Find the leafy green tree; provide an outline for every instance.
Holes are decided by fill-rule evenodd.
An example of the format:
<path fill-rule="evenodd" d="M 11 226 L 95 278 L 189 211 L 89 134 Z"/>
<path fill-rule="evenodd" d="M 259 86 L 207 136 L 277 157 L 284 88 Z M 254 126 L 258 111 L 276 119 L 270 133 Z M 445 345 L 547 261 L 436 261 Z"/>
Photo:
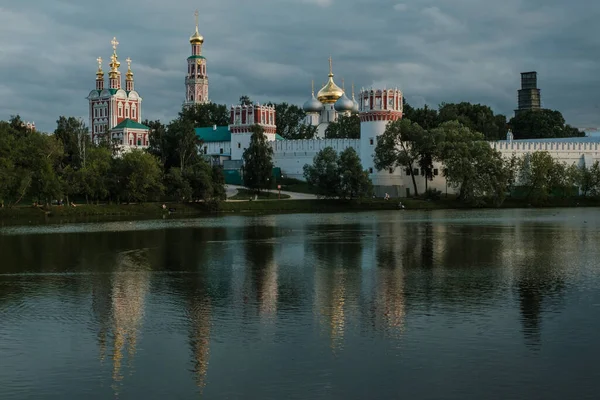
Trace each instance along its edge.
<path fill-rule="evenodd" d="M 215 200 L 225 200 L 226 198 L 225 183 L 225 179 L 222 166 L 216 165 L 212 167 L 212 190 L 213 188 L 212 198 Z"/>
<path fill-rule="evenodd" d="M 376 169 L 380 171 L 386 169 L 399 167 L 407 170 L 410 174 L 412 181 L 415 195 L 418 196 L 418 190 L 414 171 L 414 167 L 418 162 L 420 158 L 419 147 L 415 144 L 425 135 L 425 131 L 417 124 L 405 119 L 399 119 L 388 124 L 384 133 L 378 137 L 377 144 L 375 149 L 374 162 Z"/>
<path fill-rule="evenodd" d="M 284 103 L 269 103 L 267 104 L 275 107 L 276 115 L 276 119 L 277 133 L 284 138 L 289 140 L 306 139 L 313 139 L 316 133 L 316 127 L 304 124 L 304 119 L 306 114 L 301 107 L 283 102 Z"/>
<path fill-rule="evenodd" d="M 184 171 L 187 166 L 195 163 L 199 156 L 198 151 L 201 141 L 197 136 L 191 121 L 179 118 L 170 123 L 167 129 L 171 142 L 171 143 L 175 145 L 170 148 L 172 152 L 170 155 L 171 162 L 176 161 L 176 164 L 166 165 L 170 167 L 176 165 L 183 171 Z"/>
<path fill-rule="evenodd" d="M 173 153 L 172 144 L 168 135 L 167 128 L 165 125 L 158 120 L 153 121 L 145 120 L 144 119 L 143 124 L 149 127 L 149 145 L 147 151 L 151 154 L 159 158 L 163 166 L 167 165 L 168 156 Z"/>
<path fill-rule="evenodd" d="M 318 197 L 331 198 L 335 198 L 339 196 L 340 190 L 340 182 L 339 159 L 337 152 L 331 147 L 326 147 L 317 153 L 314 158 L 312 165 L 306 164 L 303 168 L 305 178 L 308 183 L 315 188 Z"/>
<path fill-rule="evenodd" d="M 190 106 L 184 106 L 180 112 L 178 119 L 180 119 L 191 124 L 193 128 L 201 127 L 214 126 L 212 125 L 223 126 L 228 125 L 230 120 L 230 113 L 229 108 L 225 105 L 221 105 L 213 103 L 206 104 L 201 104 Z"/>
<path fill-rule="evenodd" d="M 454 121 L 459 122 L 473 131 L 483 133 L 485 140 L 499 140 L 505 138 L 508 130 L 508 126 L 504 115 L 495 115 L 491 108 L 487 106 L 479 104 L 474 104 L 465 102 L 459 103 L 442 103 L 439 108 L 438 115 L 438 120 L 440 124 L 445 122 Z"/>
<path fill-rule="evenodd" d="M 264 129 L 259 125 L 252 126 L 252 134 L 249 146 L 243 153 L 244 171 L 244 185 L 249 188 L 259 192 L 270 187 L 270 179 L 272 175 L 273 165 L 272 156 L 273 158 L 273 149 L 264 134 Z"/>
<path fill-rule="evenodd" d="M 579 187 L 583 197 L 594 196 L 598 196 L 600 193 L 600 165 L 597 160 L 592 166 L 588 167 L 584 165 L 571 170 L 571 173 L 576 183 Z"/>
<path fill-rule="evenodd" d="M 343 198 L 363 198 L 372 196 L 373 192 L 373 187 L 367 171 L 363 170 L 360 158 L 353 148 L 348 148 L 341 152 L 338 159 L 339 187 L 339 195 Z"/>
<path fill-rule="evenodd" d="M 404 102 L 403 118 L 408 119 L 413 122 L 417 124 L 426 130 L 433 129 L 439 125 L 438 111 L 430 108 L 426 105 L 422 108 L 414 108 Z"/>
<path fill-rule="evenodd" d="M 339 114 L 337 122 L 333 122 L 329 124 L 325 132 L 325 138 L 343 138 L 360 139 L 360 118 L 356 115 L 345 116 Z"/>
<path fill-rule="evenodd" d="M 54 132 L 54 136 L 62 143 L 64 156 L 61 161 L 61 168 L 70 165 L 75 168 L 81 168 L 84 162 L 86 150 L 91 144 L 88 129 L 82 119 L 71 117 L 60 116 L 57 122 L 57 126 Z"/>
<path fill-rule="evenodd" d="M 109 174 L 112 167 L 112 163 L 113 159 L 111 150 L 105 146 L 90 146 L 87 151 L 85 166 L 79 170 L 79 174 L 76 175 L 79 184 L 80 194 L 84 194 L 87 202 L 91 198 L 97 202 L 107 198 L 109 194 L 110 185 L 108 179 Z"/>
<path fill-rule="evenodd" d="M 118 173 L 119 179 L 118 183 L 121 189 L 121 196 L 129 202 L 144 202 L 150 200 L 157 200 L 163 192 L 164 188 L 161 181 L 162 173 L 158 158 L 140 150 L 133 150 L 124 154 L 118 163 Z"/>
<path fill-rule="evenodd" d="M 546 200 L 551 193 L 552 185 L 552 175 L 556 170 L 554 160 L 548 152 L 542 151 L 527 154 L 522 158 L 519 170 L 519 180 L 520 184 L 528 189 L 527 194 L 528 199 L 535 202 L 541 202 Z"/>
<path fill-rule="evenodd" d="M 245 95 L 244 95 L 239 98 L 239 104 L 243 106 L 246 105 L 246 106 L 253 105 L 254 103 L 250 98 L 249 96 Z"/>
<path fill-rule="evenodd" d="M 470 129 L 456 121 L 444 122 L 432 132 L 438 137 L 438 156 L 444 165 L 444 174 L 449 186 L 459 189 L 458 199 L 467 203 L 479 203 L 485 196 L 492 197 L 495 204 L 500 204 L 504 200 L 509 178 L 504 162 L 500 153 L 490 147 L 488 143 L 484 141 L 483 135 Z"/>
<path fill-rule="evenodd" d="M 170 169 L 168 173 L 165 174 L 164 181 L 165 192 L 168 197 L 176 200 L 182 202 L 188 200 L 192 198 L 192 189 L 187 179 L 185 179 L 180 169 L 175 167 Z"/>
<path fill-rule="evenodd" d="M 584 136 L 584 132 L 565 124 L 565 119 L 559 111 L 544 109 L 538 110 L 520 111 L 510 120 L 509 124 L 515 139 L 548 138 L 577 137 Z"/>
<path fill-rule="evenodd" d="M 189 183 L 192 190 L 191 197 L 194 201 L 204 200 L 208 200 L 212 198 L 213 193 L 212 170 L 208 163 L 202 160 L 199 160 L 184 170 L 184 177 Z"/>

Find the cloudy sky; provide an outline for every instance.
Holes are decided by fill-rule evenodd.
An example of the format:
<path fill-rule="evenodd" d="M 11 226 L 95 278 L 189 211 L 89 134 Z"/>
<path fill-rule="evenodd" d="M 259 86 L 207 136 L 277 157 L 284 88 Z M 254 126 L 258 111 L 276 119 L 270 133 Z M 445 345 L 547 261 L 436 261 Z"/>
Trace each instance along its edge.
<path fill-rule="evenodd" d="M 600 37 L 597 26 L 600 15 L 600 3 L 596 0 L 330 0 L 103 0 L 1 0 L 0 9 L 0 120 L 19 113 L 25 120 L 34 120 L 40 130 L 53 131 L 58 115 L 87 117 L 87 94 L 95 86 L 96 57 L 109 60 L 113 35 L 120 41 L 118 52 L 123 67 L 127 56 L 131 58 L 138 92 L 143 98 L 143 117 L 167 122 L 176 116 L 184 97 L 184 76 L 190 48 L 188 40 L 194 29 L 194 10 L 199 8 L 200 32 L 205 38 L 203 54 L 207 57 L 211 100 L 232 105 L 244 93 L 257 101 L 285 101 L 301 105 L 310 95 L 311 78 L 317 86 L 327 80 L 329 54 L 333 57 L 335 79 L 339 85 L 344 77 L 348 89 L 353 80 L 357 87 L 400 87 L 410 104 L 436 106 L 442 102 L 470 101 L 489 105 L 497 112 L 512 116 L 522 71 L 537 70 L 543 106 L 562 111 L 568 122 L 579 127 L 600 126 Z"/>

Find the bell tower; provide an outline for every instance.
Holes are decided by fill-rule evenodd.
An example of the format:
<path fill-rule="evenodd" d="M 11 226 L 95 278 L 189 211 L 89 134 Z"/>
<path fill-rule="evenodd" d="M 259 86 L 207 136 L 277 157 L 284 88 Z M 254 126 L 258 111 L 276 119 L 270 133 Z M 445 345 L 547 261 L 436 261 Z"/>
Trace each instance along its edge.
<path fill-rule="evenodd" d="M 206 60 L 202 53 L 202 47 L 204 40 L 203 36 L 199 34 L 198 25 L 198 10 L 195 11 L 196 26 L 194 34 L 190 37 L 191 51 L 191 55 L 187 59 L 187 64 L 188 68 L 185 80 L 186 94 L 184 105 L 188 106 L 198 104 L 205 104 L 209 102 L 208 95 L 208 78 L 206 68 Z"/>

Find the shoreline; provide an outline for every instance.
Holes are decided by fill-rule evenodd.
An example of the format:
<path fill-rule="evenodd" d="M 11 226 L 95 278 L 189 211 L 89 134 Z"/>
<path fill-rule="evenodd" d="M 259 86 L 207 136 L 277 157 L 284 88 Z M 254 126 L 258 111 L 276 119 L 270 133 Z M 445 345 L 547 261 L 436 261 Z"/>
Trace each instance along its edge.
<path fill-rule="evenodd" d="M 162 209 L 162 203 L 122 204 L 82 204 L 75 207 L 59 206 L 52 206 L 48 209 L 31 206 L 22 206 L 0 209 L 0 225 L 58 223 L 88 222 L 90 220 L 126 220 L 130 221 L 161 218 L 200 217 L 231 215 L 248 215 L 314 213 L 366 212 L 370 211 L 399 210 L 397 203 L 401 202 L 405 207 L 404 211 L 420 210 L 418 211 L 460 209 L 465 210 L 527 208 L 565 208 L 600 207 L 600 200 L 594 199 L 573 198 L 551 199 L 542 204 L 532 205 L 526 200 L 509 198 L 500 207 L 490 206 L 470 206 L 463 204 L 452 198 L 444 198 L 437 200 L 428 200 L 405 198 L 385 200 L 381 199 L 354 200 L 350 201 L 318 199 L 312 200 L 286 200 L 230 201 L 213 204 L 203 203 L 166 203 L 167 211 Z M 169 213 L 169 209 L 175 210 Z"/>

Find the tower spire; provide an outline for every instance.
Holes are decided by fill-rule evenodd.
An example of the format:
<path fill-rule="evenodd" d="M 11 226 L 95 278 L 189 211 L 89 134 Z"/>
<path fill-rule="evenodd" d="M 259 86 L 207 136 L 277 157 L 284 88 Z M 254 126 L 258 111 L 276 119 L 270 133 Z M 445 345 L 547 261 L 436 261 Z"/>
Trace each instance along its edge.
<path fill-rule="evenodd" d="M 311 80 L 311 93 L 314 98 L 314 80 L 315 79 Z"/>
<path fill-rule="evenodd" d="M 103 90 L 104 88 L 104 73 L 102 69 L 102 59 L 103 58 L 99 57 L 95 60 L 98 62 L 98 70 L 96 74 L 96 89 L 99 90 Z"/>
<path fill-rule="evenodd" d="M 329 60 L 329 77 L 333 77 L 334 76 L 332 70 L 332 58 L 330 55 Z"/>
<path fill-rule="evenodd" d="M 131 69 L 131 62 L 132 60 L 128 57 L 126 60 L 128 67 L 128 69 L 126 75 L 126 91 L 133 91 L 134 89 L 134 77 L 133 73 Z"/>
<path fill-rule="evenodd" d="M 112 38 L 111 43 L 113 49 L 113 53 L 111 56 L 111 61 L 110 65 L 111 69 L 109 73 L 110 83 L 110 89 L 120 89 L 121 85 L 120 73 L 118 69 L 120 67 L 120 63 L 118 60 L 117 51 L 117 47 L 119 43 L 115 37 Z"/>

